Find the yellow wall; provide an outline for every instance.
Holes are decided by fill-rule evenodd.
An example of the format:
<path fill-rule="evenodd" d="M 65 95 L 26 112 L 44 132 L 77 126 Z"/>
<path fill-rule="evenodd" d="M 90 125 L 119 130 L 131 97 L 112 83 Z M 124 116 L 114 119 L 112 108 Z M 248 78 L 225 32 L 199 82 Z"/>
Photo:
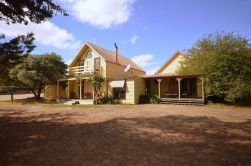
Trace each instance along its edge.
<path fill-rule="evenodd" d="M 132 78 L 126 79 L 126 98 L 125 100 L 121 100 L 121 103 L 126 104 L 135 104 L 139 103 L 139 99 L 140 95 L 144 95 L 145 93 L 145 80 L 143 78 L 135 77 L 136 78 Z M 110 85 L 110 82 L 113 80 L 109 80 L 108 83 L 108 94 L 109 96 L 113 96 L 113 90 Z"/>
<path fill-rule="evenodd" d="M 57 85 L 55 84 L 51 85 L 47 85 L 45 86 L 44 97 L 45 100 L 50 100 L 50 101 L 58 99 L 57 98 Z M 59 87 L 59 92 L 60 90 L 59 97 L 60 98 L 65 98 L 65 99 L 67 98 L 67 94 L 68 88 L 63 89 L 60 85 Z"/>
<path fill-rule="evenodd" d="M 145 95 L 146 92 L 145 81 L 143 78 L 136 77 L 134 80 L 134 86 L 135 84 L 134 89 L 134 104 L 138 104 L 139 103 L 139 99 L 140 95 Z"/>
<path fill-rule="evenodd" d="M 180 62 L 185 60 L 185 57 L 181 55 L 178 55 L 175 59 L 168 64 L 160 73 L 163 74 L 176 74 L 177 68 L 178 70 L 180 66 Z"/>
<path fill-rule="evenodd" d="M 127 79 L 126 82 L 126 100 L 122 100 L 120 101 L 124 104 L 134 104 L 134 79 Z"/>
<path fill-rule="evenodd" d="M 57 96 L 57 85 L 47 85 L 45 86 L 44 99 L 47 100 L 56 100 Z"/>

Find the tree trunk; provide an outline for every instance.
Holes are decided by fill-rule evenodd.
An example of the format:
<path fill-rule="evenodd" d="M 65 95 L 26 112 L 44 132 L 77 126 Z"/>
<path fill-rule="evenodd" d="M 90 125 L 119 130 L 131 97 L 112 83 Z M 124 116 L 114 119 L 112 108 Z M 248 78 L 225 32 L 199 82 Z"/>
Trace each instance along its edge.
<path fill-rule="evenodd" d="M 36 93 L 34 89 L 33 91 L 31 88 L 31 90 L 34 95 L 36 100 L 40 100 L 41 99 L 40 94 L 41 93 Z"/>

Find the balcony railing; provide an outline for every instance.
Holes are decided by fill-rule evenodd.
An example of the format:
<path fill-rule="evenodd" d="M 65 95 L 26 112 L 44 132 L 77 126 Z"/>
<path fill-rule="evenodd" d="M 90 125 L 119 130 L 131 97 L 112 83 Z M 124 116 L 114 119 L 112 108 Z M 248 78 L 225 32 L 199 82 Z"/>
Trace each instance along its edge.
<path fill-rule="evenodd" d="M 74 67 L 69 67 L 69 71 L 70 75 L 81 75 L 92 74 L 97 73 L 95 74 L 100 74 L 102 73 L 101 70 L 102 72 L 101 68 L 102 70 L 101 65 L 99 68 L 95 69 L 94 70 L 94 66 L 76 66 Z"/>

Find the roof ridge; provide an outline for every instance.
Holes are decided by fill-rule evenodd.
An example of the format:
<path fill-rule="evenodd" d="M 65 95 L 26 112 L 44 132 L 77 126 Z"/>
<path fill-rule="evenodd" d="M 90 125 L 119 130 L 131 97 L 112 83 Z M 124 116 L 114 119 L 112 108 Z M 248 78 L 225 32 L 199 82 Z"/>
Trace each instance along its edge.
<path fill-rule="evenodd" d="M 115 52 L 112 51 L 97 45 L 89 42 L 87 42 L 87 44 L 92 45 L 99 48 L 111 53 L 115 56 Z M 118 54 L 119 57 L 125 58 L 133 63 L 135 64 L 133 65 L 135 65 L 143 71 L 144 71 L 144 69 L 134 62 L 129 58 L 125 56 Z"/>
<path fill-rule="evenodd" d="M 159 68 L 154 74 L 157 74 L 162 71 L 165 66 L 169 63 L 172 62 L 175 57 L 179 54 L 185 57 L 185 58 L 188 56 L 179 50 L 176 50 L 174 54 Z"/>
<path fill-rule="evenodd" d="M 97 45 L 89 42 L 86 43 L 93 45 L 102 49 L 111 53 L 115 54 L 116 53 L 112 51 Z M 129 58 L 120 54 L 118 54 L 119 56 L 129 59 Z"/>

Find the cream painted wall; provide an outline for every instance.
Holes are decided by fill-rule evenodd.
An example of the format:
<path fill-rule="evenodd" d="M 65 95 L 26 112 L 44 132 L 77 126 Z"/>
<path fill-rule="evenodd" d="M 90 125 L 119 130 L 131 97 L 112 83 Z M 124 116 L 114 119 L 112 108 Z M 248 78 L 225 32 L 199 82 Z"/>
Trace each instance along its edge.
<path fill-rule="evenodd" d="M 57 85 L 46 85 L 45 88 L 44 99 L 47 100 L 56 100 L 57 96 Z"/>
<path fill-rule="evenodd" d="M 145 95 L 146 91 L 145 83 L 145 79 L 137 77 L 134 79 L 134 104 L 138 104 L 139 103 L 139 99 L 140 95 Z"/>
<path fill-rule="evenodd" d="M 135 104 L 134 101 L 135 103 L 134 98 L 134 90 L 135 86 L 134 83 L 134 79 L 127 79 L 126 82 L 126 100 L 122 100 L 120 101 L 124 104 Z"/>
<path fill-rule="evenodd" d="M 80 60 L 84 60 L 84 65 L 87 66 L 87 65 L 92 67 L 93 69 L 94 67 L 94 60 L 95 58 L 99 58 L 99 56 L 101 60 L 102 74 L 103 77 L 106 78 L 106 62 L 104 58 L 94 51 L 90 49 L 86 49 L 79 57 L 75 57 L 79 59 L 75 62 L 75 63 L 71 65 L 71 67 L 78 66 L 78 62 L 79 64 Z M 88 52 L 90 51 L 92 55 L 92 56 L 93 57 L 89 58 L 86 57 Z"/>
<path fill-rule="evenodd" d="M 159 73 L 164 74 L 176 74 L 177 69 L 180 67 L 180 62 L 185 60 L 185 57 L 181 55 L 178 55 L 172 62 L 167 65 L 165 69 L 161 72 Z"/>

